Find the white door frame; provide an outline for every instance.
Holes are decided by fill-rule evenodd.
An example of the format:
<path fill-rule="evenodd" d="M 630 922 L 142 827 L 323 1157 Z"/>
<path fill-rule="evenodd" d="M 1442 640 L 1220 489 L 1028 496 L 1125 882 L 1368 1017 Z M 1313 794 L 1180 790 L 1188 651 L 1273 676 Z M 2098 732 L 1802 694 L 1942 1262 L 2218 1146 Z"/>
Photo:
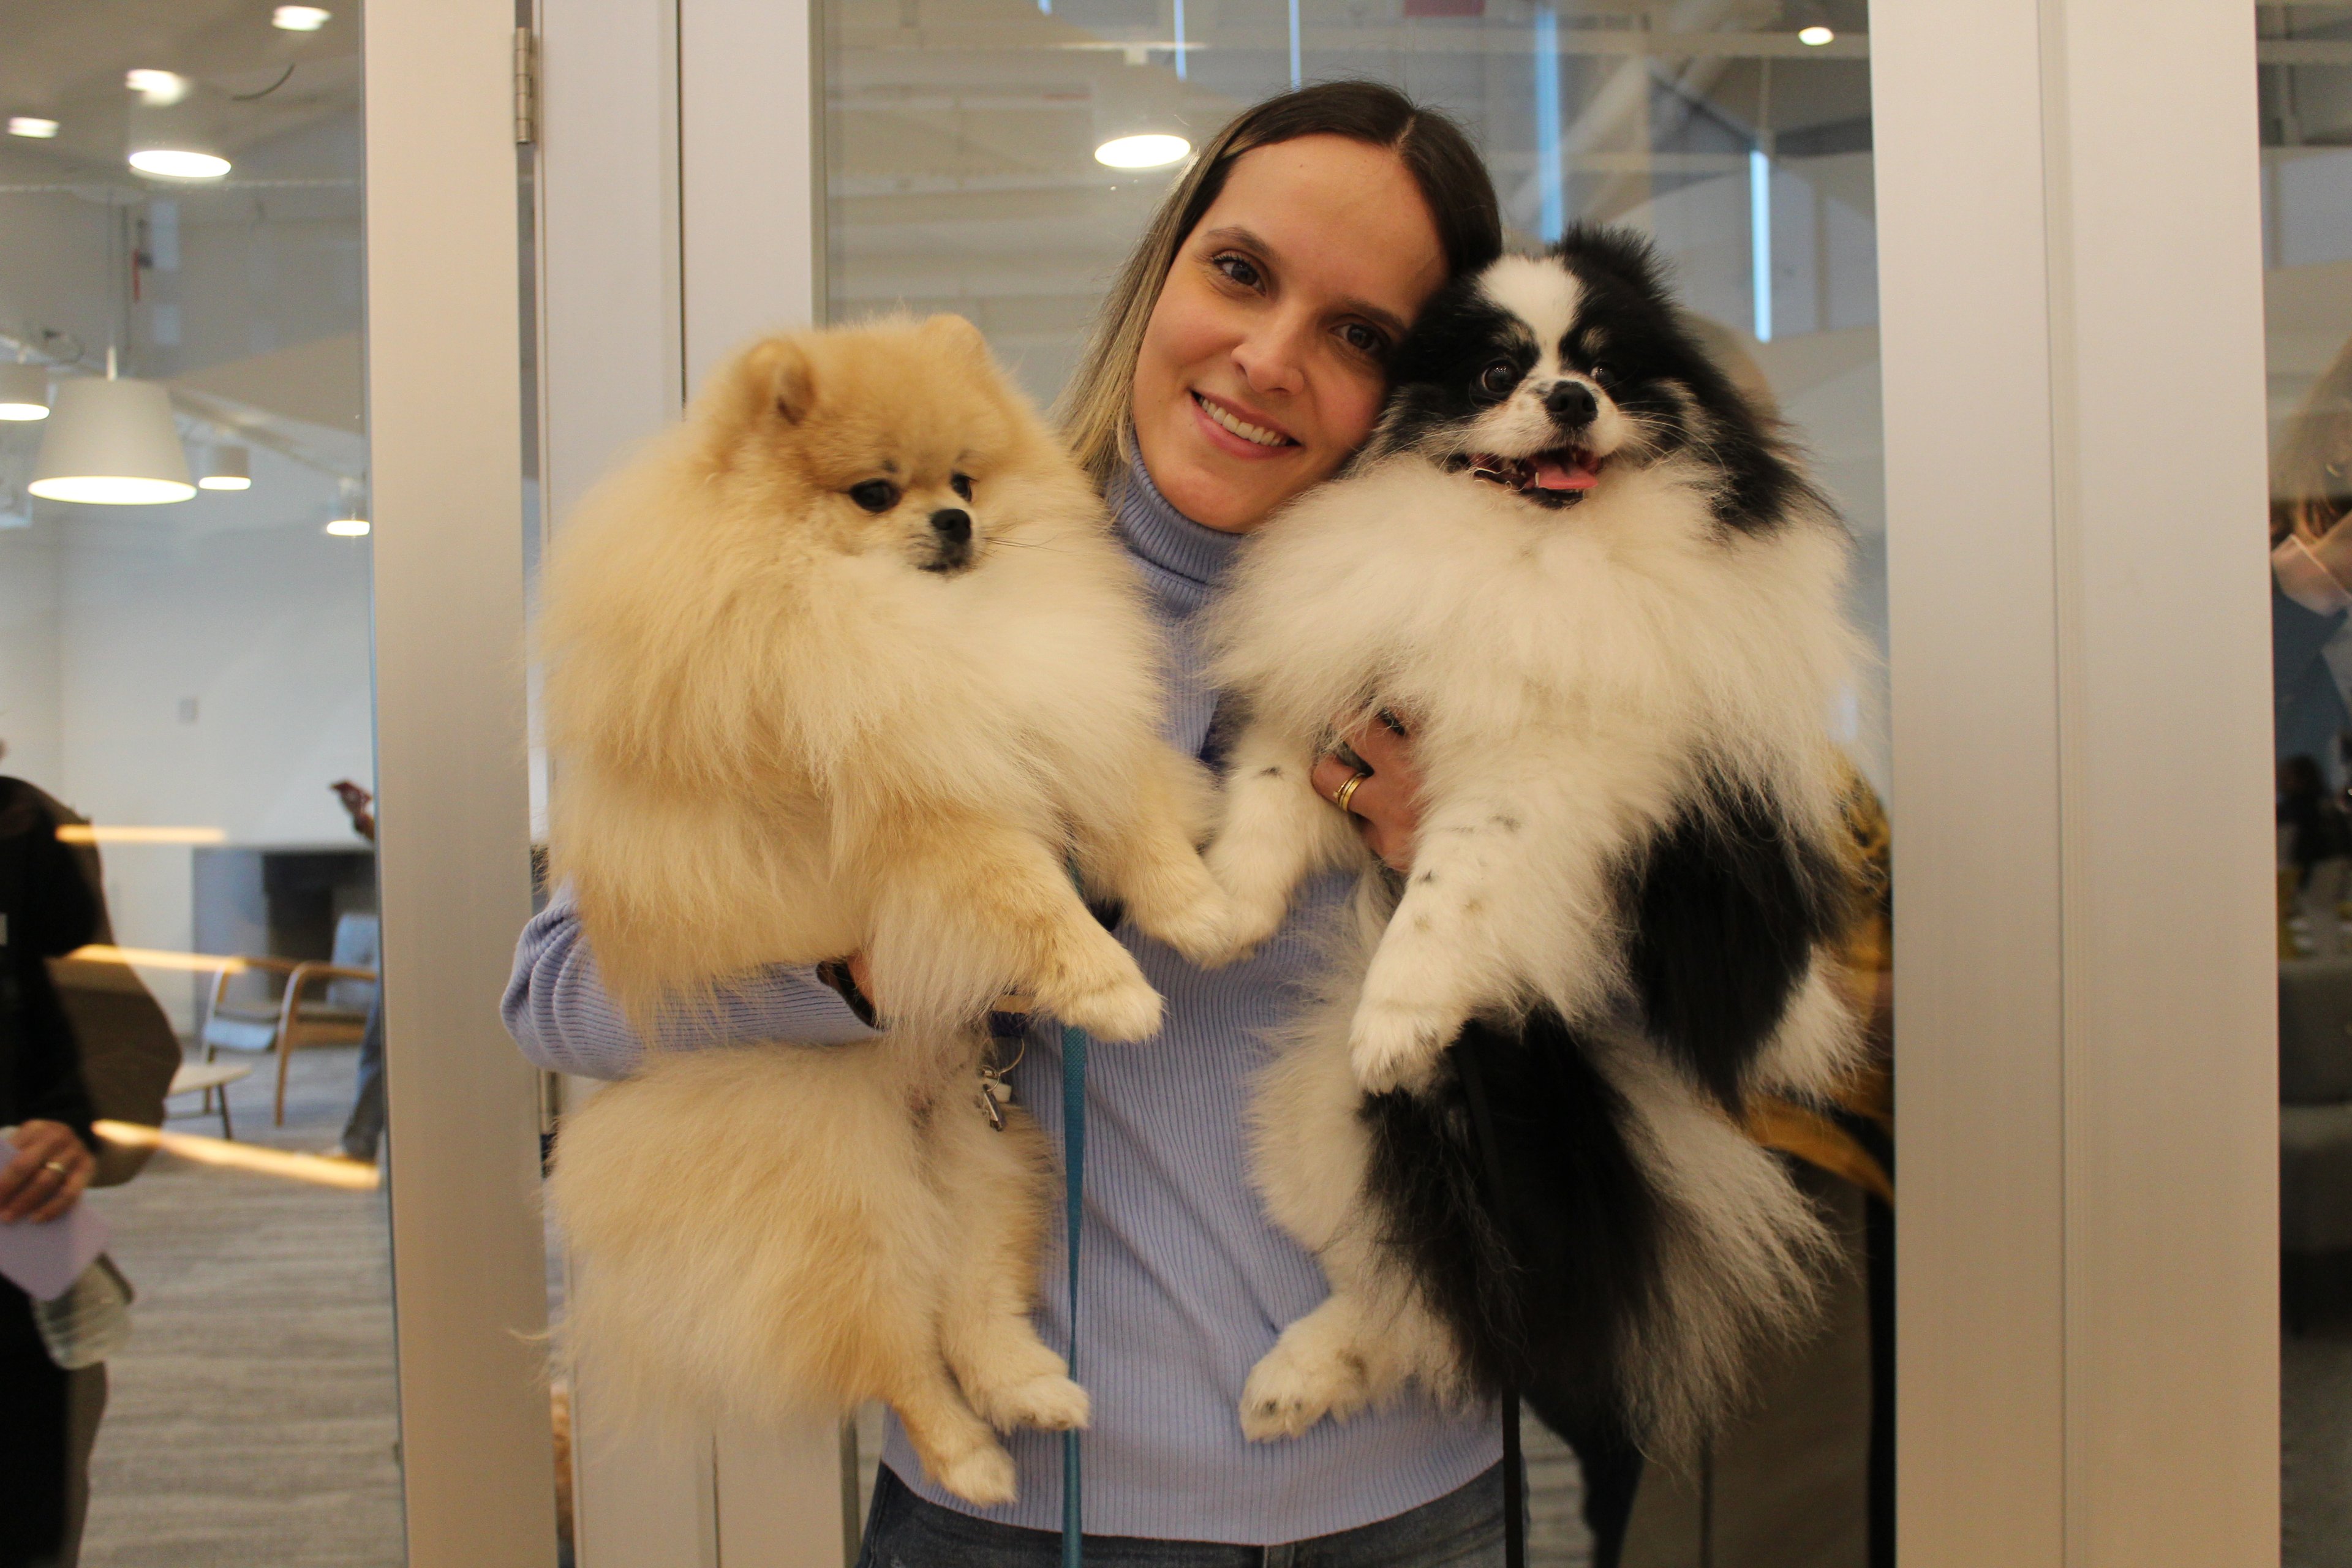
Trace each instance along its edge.
<path fill-rule="evenodd" d="M 2266 592 L 2257 540 L 2263 510 L 2263 366 L 2252 10 L 2240 0 L 2185 0 L 2157 12 L 2120 0 L 1883 0 L 1872 30 L 1890 560 L 1900 1111 L 1899 1528 L 1905 1568 L 2258 1563 L 2277 1551 L 2275 1145 Z M 625 440 L 652 427 L 728 344 L 762 327 L 813 319 L 823 303 L 820 66 L 809 0 L 544 0 L 547 122 L 542 258 L 550 509 L 556 514 Z M 583 1477 L 587 1568 L 657 1559 L 596 1547 L 625 1516 L 669 1544 L 658 1561 L 719 1563 L 724 1521 L 759 1501 L 765 1540 L 822 1563 L 838 1528 L 828 1447 L 812 1432 L 792 1456 L 718 1440 L 666 1469 L 630 1465 Z"/>
<path fill-rule="evenodd" d="M 1991 0 L 1939 7 L 1888 0 L 1873 26 L 1892 625 L 1900 1192 L 1897 1390 L 1900 1555 L 1906 1568 L 2259 1563 L 2278 1552 L 2275 1017 L 2263 364 L 2252 8 L 2240 0 Z"/>
<path fill-rule="evenodd" d="M 686 395 L 731 347 L 762 331 L 809 324 L 823 307 L 822 165 L 814 16 L 803 0 L 540 0 L 540 280 L 545 513 L 554 526 L 626 448 L 675 419 Z M 782 1436 L 733 1429 L 681 1436 L 611 1418 L 592 1362 L 578 1367 L 573 1382 L 575 1543 L 582 1567 L 838 1568 L 847 1547 L 838 1430 L 814 1421 Z"/>
<path fill-rule="evenodd" d="M 541 1366 L 547 1301 L 539 1211 L 537 1077 L 501 1030 L 498 1010 L 517 933 L 530 911 L 529 806 L 524 764 L 522 454 L 511 0 L 410 0 L 369 7 L 364 21 L 366 378 L 372 476 L 377 752 L 394 1302 L 408 1560 L 418 1568 L 553 1567 L 555 1545 L 550 1405 Z"/>

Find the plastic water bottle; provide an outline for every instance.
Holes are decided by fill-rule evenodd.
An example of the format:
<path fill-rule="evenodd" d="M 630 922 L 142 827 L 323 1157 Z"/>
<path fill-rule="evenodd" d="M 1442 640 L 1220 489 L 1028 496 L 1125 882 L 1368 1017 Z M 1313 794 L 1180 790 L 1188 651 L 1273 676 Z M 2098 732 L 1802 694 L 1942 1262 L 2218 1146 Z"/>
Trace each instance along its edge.
<path fill-rule="evenodd" d="M 101 1253 L 63 1294 L 49 1300 L 32 1302 L 33 1317 L 51 1359 L 61 1370 L 78 1370 L 103 1363 L 129 1340 L 131 1323 L 129 1308 L 136 1294 L 108 1255 Z"/>

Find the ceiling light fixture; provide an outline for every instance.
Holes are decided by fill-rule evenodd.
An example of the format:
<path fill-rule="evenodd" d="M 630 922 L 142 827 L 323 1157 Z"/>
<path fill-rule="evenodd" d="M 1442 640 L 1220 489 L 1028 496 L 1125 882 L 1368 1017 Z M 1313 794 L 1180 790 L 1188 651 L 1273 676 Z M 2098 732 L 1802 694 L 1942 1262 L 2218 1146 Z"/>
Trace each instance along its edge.
<path fill-rule="evenodd" d="M 31 139 L 53 139 L 58 134 L 59 122 L 52 119 L 26 115 L 11 116 L 7 121 L 7 132 L 10 135 Z"/>
<path fill-rule="evenodd" d="M 203 472 L 196 481 L 200 489 L 219 491 L 240 491 L 251 488 L 249 451 L 244 445 L 215 445 L 206 450 Z"/>
<path fill-rule="evenodd" d="M 1800 28 L 1796 36 L 1801 44 L 1811 47 L 1825 46 L 1834 41 L 1836 35 L 1832 28 L 1826 25 L 1815 24 Z"/>
<path fill-rule="evenodd" d="M 125 73 L 126 88 L 139 94 L 144 103 L 154 106 L 166 106 L 177 103 L 187 95 L 191 84 L 188 79 L 168 70 L 147 68 L 131 68 Z"/>
<path fill-rule="evenodd" d="M 320 30 L 331 16 L 331 12 L 317 6 L 305 5 L 280 5 L 275 8 L 272 17 L 273 26 L 283 30 L 300 32 L 314 32 Z"/>
<path fill-rule="evenodd" d="M 129 166 L 141 173 L 154 176 L 196 180 L 219 178 L 229 173 L 232 167 L 230 161 L 215 154 L 187 149 L 142 149 L 129 154 Z"/>
<path fill-rule="evenodd" d="M 21 363 L 0 363 L 0 421 L 25 422 L 47 419 L 50 414 L 47 368 Z"/>
<path fill-rule="evenodd" d="M 1163 133 L 1146 133 L 1118 137 L 1103 142 L 1095 151 L 1096 161 L 1107 166 L 1120 169 L 1146 169 L 1162 167 L 1179 162 L 1192 153 L 1191 143 L 1183 137 Z"/>
<path fill-rule="evenodd" d="M 54 390 L 53 416 L 45 428 L 28 491 L 42 499 L 101 505 L 145 505 L 184 501 L 195 496 L 165 388 L 156 382 L 116 377 L 113 351 L 110 349 L 106 378 L 79 377 L 59 382 Z"/>
<path fill-rule="evenodd" d="M 325 524 L 325 531 L 331 535 L 342 538 L 366 537 L 371 532 L 371 523 L 364 514 L 364 489 L 361 481 L 346 478 L 340 482 L 338 507 L 333 518 Z"/>

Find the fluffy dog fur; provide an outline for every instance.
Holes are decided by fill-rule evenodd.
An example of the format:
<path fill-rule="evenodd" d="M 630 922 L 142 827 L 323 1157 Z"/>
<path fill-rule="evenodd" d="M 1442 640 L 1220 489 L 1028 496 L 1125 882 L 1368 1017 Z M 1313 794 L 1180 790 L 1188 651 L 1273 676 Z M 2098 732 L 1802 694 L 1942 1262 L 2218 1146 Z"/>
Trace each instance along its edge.
<path fill-rule="evenodd" d="M 1434 300 L 1400 352 L 1383 422 L 1349 476 L 1306 497 L 1252 540 L 1221 615 L 1219 674 L 1250 715 L 1231 746 L 1227 818 L 1211 855 L 1245 944 L 1271 932 L 1301 876 L 1334 863 L 1365 866 L 1357 914 L 1325 1001 L 1306 1018 L 1256 1103 L 1258 1173 L 1274 1217 L 1320 1256 L 1334 1294 L 1284 1333 L 1247 1382 L 1242 1420 L 1253 1437 L 1286 1436 L 1385 1396 L 1411 1377 L 1455 1396 L 1518 1387 L 1556 1427 L 1616 1423 L 1657 1451 L 1684 1446 L 1726 1405 L 1759 1345 L 1804 1321 L 1820 1226 L 1785 1174 L 1737 1125 L 1746 1092 L 1819 1093 L 1847 1067 L 1854 1037 L 1827 944 L 1843 911 L 1837 773 L 1824 722 L 1853 655 L 1842 614 L 1845 535 L 1778 436 L 1707 359 L 1638 238 L 1582 229 L 1545 258 L 1507 258 Z M 1404 717 L 1425 783 L 1413 872 L 1395 888 L 1307 780 L 1339 715 Z"/>
<path fill-rule="evenodd" d="M 1025 1117 L 995 1133 L 977 1108 L 978 1016 L 1006 988 L 1109 1039 L 1153 1032 L 1160 1000 L 1082 901 L 1069 868 L 1163 941 L 1208 955 L 1224 943 L 1225 903 L 1193 847 L 1209 800 L 1198 766 L 1160 742 L 1156 637 L 1099 499 L 958 317 L 764 340 L 717 374 L 681 426 L 601 488 L 565 531 L 551 563 L 544 622 L 551 741 L 560 759 L 551 846 L 606 984 L 653 1039 L 672 1010 L 706 1005 L 729 974 L 866 952 L 894 1031 L 873 1044 L 828 1049 L 778 1044 L 652 1057 L 641 1077 L 604 1091 L 563 1126 L 551 1194 L 581 1262 L 569 1346 L 659 1403 L 768 1417 L 792 1406 L 891 1403 L 934 1479 L 977 1503 L 1009 1500 L 1013 1469 L 989 1426 L 1082 1425 L 1087 1400 L 1027 1322 L 1051 1164 Z"/>

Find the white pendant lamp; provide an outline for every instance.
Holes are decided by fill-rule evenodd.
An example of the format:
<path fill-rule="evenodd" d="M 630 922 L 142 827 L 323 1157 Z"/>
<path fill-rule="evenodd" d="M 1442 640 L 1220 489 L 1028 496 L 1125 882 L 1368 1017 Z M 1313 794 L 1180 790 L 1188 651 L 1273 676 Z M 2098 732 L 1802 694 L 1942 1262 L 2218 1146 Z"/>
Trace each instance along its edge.
<path fill-rule="evenodd" d="M 184 501 L 196 494 L 163 385 L 152 382 L 115 376 L 111 349 L 107 378 L 79 377 L 58 382 L 28 490 L 35 496 L 50 500 L 93 504 L 143 505 Z"/>
<path fill-rule="evenodd" d="M 196 480 L 199 489 L 218 491 L 238 491 L 251 488 L 250 460 L 248 448 L 241 445 L 225 444 L 213 446 L 206 449 L 202 473 Z"/>
<path fill-rule="evenodd" d="M 0 421 L 22 422 L 47 419 L 50 412 L 47 368 L 30 363 L 0 362 Z"/>
<path fill-rule="evenodd" d="M 324 525 L 327 534 L 343 538 L 365 537 L 372 531 L 362 481 L 347 478 L 339 483 L 339 500 L 334 516 Z"/>

